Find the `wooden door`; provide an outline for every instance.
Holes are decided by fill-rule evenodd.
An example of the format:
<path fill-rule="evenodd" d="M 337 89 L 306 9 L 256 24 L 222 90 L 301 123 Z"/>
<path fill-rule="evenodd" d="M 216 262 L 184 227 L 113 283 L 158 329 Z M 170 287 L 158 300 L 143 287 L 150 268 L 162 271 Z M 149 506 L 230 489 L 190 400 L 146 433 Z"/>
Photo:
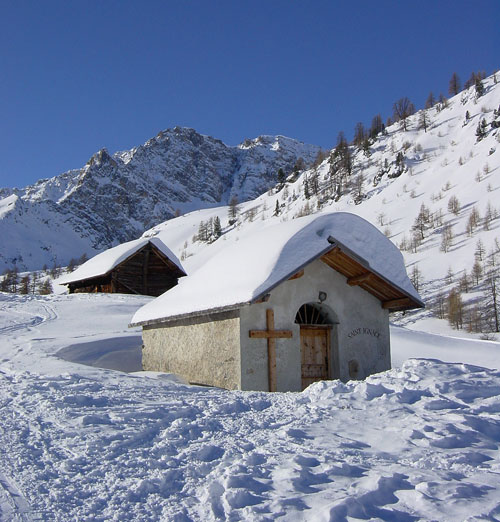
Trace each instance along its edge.
<path fill-rule="evenodd" d="M 330 326 L 312 326 L 304 325 L 300 327 L 301 350 L 301 361 L 302 389 L 304 389 L 312 383 L 318 381 L 325 380 L 330 378 Z"/>

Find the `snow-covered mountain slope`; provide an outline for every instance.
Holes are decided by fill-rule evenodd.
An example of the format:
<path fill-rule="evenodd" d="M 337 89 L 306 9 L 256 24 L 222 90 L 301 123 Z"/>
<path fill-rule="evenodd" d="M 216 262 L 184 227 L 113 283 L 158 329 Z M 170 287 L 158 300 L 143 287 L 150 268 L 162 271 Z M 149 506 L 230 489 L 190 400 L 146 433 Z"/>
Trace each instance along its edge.
<path fill-rule="evenodd" d="M 226 203 L 234 196 L 243 201 L 253 198 L 274 185 L 280 168 L 289 173 L 300 157 L 308 164 L 313 162 L 320 148 L 281 136 L 262 136 L 233 147 L 211 137 L 202 135 L 192 129 L 176 127 L 162 132 L 142 145 L 131 150 L 111 155 L 104 149 L 95 154 L 82 169 L 70 171 L 50 179 L 42 180 L 23 189 L 0 189 L 0 270 L 15 264 L 22 269 L 40 268 L 44 264 L 65 263 L 72 257 L 78 257 L 84 252 L 91 255 L 117 244 L 138 237 L 146 229 L 171 217 L 176 213 Z"/>
<path fill-rule="evenodd" d="M 397 122 L 372 141 L 368 152 L 352 147 L 353 167 L 340 198 L 336 195 L 335 177 L 328 159 L 316 168 L 305 171 L 296 179 L 289 182 L 281 190 L 275 189 L 241 205 L 238 221 L 230 226 L 227 207 L 202 210 L 165 222 L 148 231 L 145 235 L 158 235 L 180 257 L 189 273 L 205 263 L 207 259 L 232 242 L 274 223 L 313 212 L 348 211 L 360 215 L 380 228 L 403 250 L 409 274 L 417 267 L 420 274 L 419 290 L 431 309 L 442 293 L 456 286 L 465 269 L 469 275 L 476 260 L 475 251 L 480 238 L 484 250 L 482 264 L 485 273 L 492 251 L 497 252 L 500 265 L 500 102 L 500 85 L 491 77 L 484 80 L 485 94 L 477 98 L 473 87 L 448 100 L 446 106 L 436 106 L 426 110 L 427 129 L 421 128 L 422 110 L 408 119 L 406 132 Z M 225 233 L 213 243 L 192 240 L 198 233 L 200 221 L 205 223 L 216 216 L 220 218 Z M 470 284 L 469 297 L 475 301 L 479 296 L 480 284 Z M 474 207 L 480 215 L 476 225 L 470 231 L 468 225 Z M 486 123 L 485 136 L 479 140 L 476 134 L 478 126 L 483 119 Z M 426 217 L 421 227 L 414 226 L 423 204 Z M 453 197 L 459 202 L 454 211 L 449 209 Z M 443 236 L 450 234 L 449 244 L 443 249 Z M 397 162 L 398 155 L 403 158 L 399 174 Z M 410 315 L 404 319 L 406 323 L 412 320 Z"/>
<path fill-rule="evenodd" d="M 72 351 L 105 353 L 113 342 L 114 356 L 123 364 L 129 347 L 136 345 L 140 354 L 140 331 L 126 329 L 132 313 L 151 298 L 108 294 L 78 294 L 58 296 L 19 296 L 0 293 L 0 400 L 2 415 L 0 426 L 0 520 L 115 520 L 126 521 L 191 520 L 195 521 L 340 520 L 497 520 L 500 513 L 499 495 L 500 429 L 500 372 L 469 365 L 493 362 L 499 343 L 465 340 L 457 341 L 436 336 L 424 339 L 414 332 L 397 329 L 392 356 L 400 361 L 393 370 L 345 384 L 338 381 L 317 382 L 301 393 L 234 392 L 174 383 L 168 374 L 128 374 L 66 362 L 53 354 L 79 342 Z M 409 356 L 443 357 L 442 346 L 448 363 L 431 360 L 404 360 Z"/>

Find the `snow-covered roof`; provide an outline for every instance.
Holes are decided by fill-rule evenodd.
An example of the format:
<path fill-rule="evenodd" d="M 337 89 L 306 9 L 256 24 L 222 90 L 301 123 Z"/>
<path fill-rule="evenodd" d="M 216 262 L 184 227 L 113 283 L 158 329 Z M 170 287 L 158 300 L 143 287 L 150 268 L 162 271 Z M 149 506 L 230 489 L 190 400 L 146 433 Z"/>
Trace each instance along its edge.
<path fill-rule="evenodd" d="M 172 320 L 176 318 L 235 308 L 254 302 L 309 263 L 331 250 L 336 246 L 401 293 L 403 297 L 409 297 L 413 307 L 423 306 L 421 299 L 408 278 L 402 254 L 396 246 L 375 227 L 359 216 L 350 213 L 338 212 L 304 217 L 266 228 L 243 239 L 216 254 L 191 275 L 180 280 L 179 284 L 137 311 L 132 320 L 133 325 L 147 324 L 151 322 Z"/>
<path fill-rule="evenodd" d="M 58 284 L 68 284 L 72 282 L 90 279 L 108 274 L 113 269 L 136 252 L 140 250 L 146 245 L 150 243 L 162 253 L 184 273 L 185 272 L 180 262 L 173 252 L 158 238 L 143 238 L 120 244 L 97 255 L 83 264 L 70 274 L 58 280 Z"/>

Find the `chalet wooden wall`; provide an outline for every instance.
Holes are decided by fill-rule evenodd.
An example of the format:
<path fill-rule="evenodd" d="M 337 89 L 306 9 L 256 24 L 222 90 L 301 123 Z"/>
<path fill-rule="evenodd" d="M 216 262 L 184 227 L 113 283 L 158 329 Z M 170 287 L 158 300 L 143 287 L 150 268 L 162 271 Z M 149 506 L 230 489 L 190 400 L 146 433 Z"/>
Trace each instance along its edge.
<path fill-rule="evenodd" d="M 79 293 L 83 292 L 90 293 L 102 292 L 107 293 L 122 293 L 158 296 L 177 284 L 179 277 L 186 275 L 153 245 L 149 242 L 140 250 L 130 256 L 117 266 L 109 273 L 104 276 L 69 283 L 69 293 Z"/>

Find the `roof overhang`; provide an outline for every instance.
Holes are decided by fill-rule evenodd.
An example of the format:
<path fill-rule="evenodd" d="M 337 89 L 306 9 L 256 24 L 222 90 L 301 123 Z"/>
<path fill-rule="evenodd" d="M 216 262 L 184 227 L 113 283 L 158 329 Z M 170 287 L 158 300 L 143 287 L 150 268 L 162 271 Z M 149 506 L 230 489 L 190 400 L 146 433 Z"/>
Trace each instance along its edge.
<path fill-rule="evenodd" d="M 367 262 L 361 258 L 346 246 L 330 236 L 328 240 L 329 244 L 324 250 L 316 254 L 272 285 L 263 289 L 252 299 L 251 304 L 260 301 L 271 291 L 283 282 L 289 279 L 316 259 L 320 259 L 329 266 L 346 277 L 348 286 L 359 286 L 364 290 L 378 298 L 381 302 L 383 308 L 393 312 L 425 307 L 425 304 L 394 283 L 390 281 L 369 266 Z"/>
<path fill-rule="evenodd" d="M 334 269 L 346 277 L 348 286 L 359 286 L 364 290 L 378 298 L 382 302 L 382 307 L 392 312 L 397 311 L 407 310 L 425 307 L 425 303 L 376 271 L 371 268 L 367 262 L 359 257 L 346 246 L 342 244 L 330 236 L 327 240 L 331 243 L 332 247 L 329 251 L 321 256 L 321 260 Z"/>

